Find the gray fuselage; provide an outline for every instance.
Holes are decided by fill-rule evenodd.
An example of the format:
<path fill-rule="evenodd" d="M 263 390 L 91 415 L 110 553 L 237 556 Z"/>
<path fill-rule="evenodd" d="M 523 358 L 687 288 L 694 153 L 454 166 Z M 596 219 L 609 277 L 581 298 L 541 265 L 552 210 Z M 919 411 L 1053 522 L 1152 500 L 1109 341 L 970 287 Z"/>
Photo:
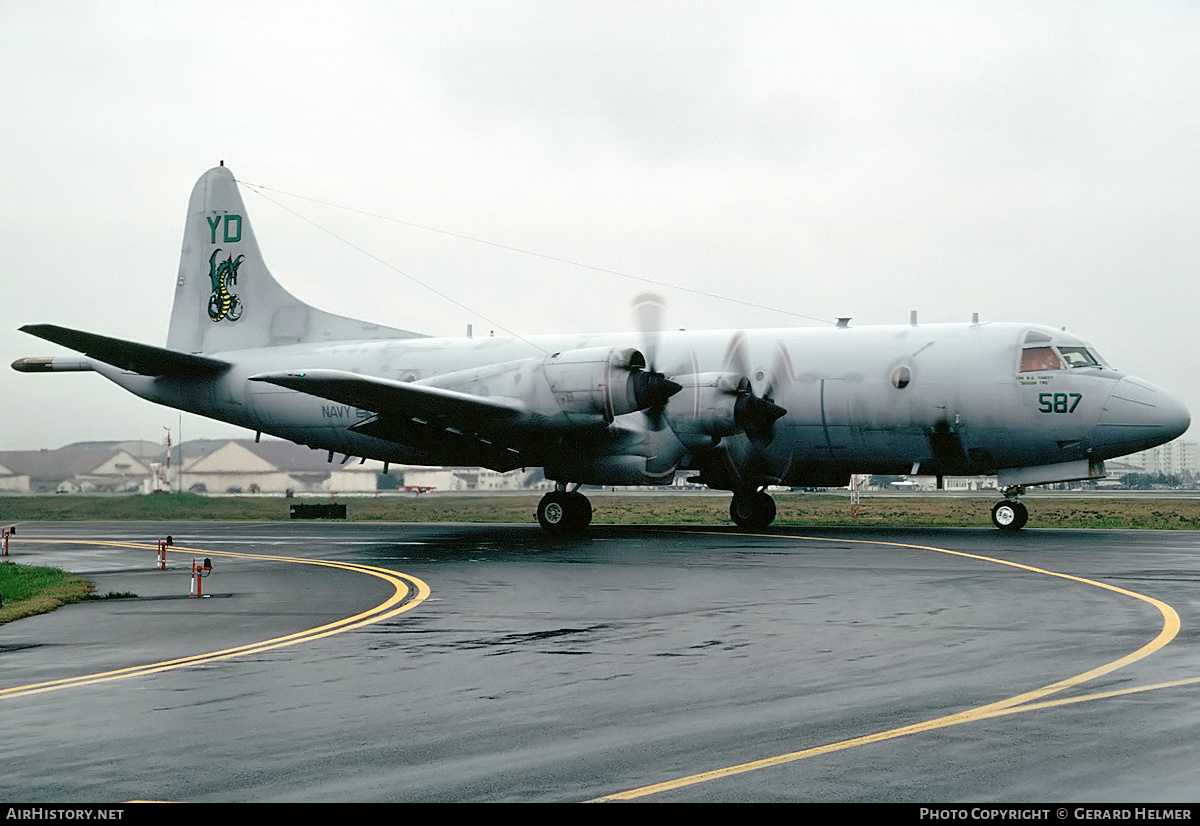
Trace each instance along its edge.
<path fill-rule="evenodd" d="M 697 469 L 712 487 L 735 489 L 770 483 L 790 485 L 835 484 L 852 473 L 992 474 L 1030 467 L 1073 467 L 1141 450 L 1172 439 L 1188 427 L 1189 416 L 1182 404 L 1158 387 L 1108 366 L 1081 339 L 1051 328 L 1012 322 L 841 328 L 806 328 L 662 333 L 652 367 L 668 376 L 717 372 L 745 374 L 755 395 L 766 395 L 786 410 L 767 443 L 739 433 L 688 444 L 675 463 L 679 469 Z M 639 335 L 631 333 L 472 339 L 419 338 L 290 345 L 211 354 L 234 365 L 215 378 L 146 377 L 97 362 L 94 369 L 146 399 L 330 451 L 400 463 L 438 465 L 463 463 L 457 451 L 426 437 L 411 445 L 366 435 L 350 428 L 380 412 L 344 405 L 248 378 L 273 371 L 331 369 L 402 382 L 429 382 L 449 373 L 599 346 L 638 348 Z M 603 431 L 547 435 L 543 444 L 521 443 L 521 462 L 546 468 L 550 478 L 599 484 L 652 483 L 664 470 L 642 475 L 602 459 L 631 454 L 651 464 L 664 453 L 662 427 L 645 411 L 616 416 Z M 521 397 L 500 375 L 462 389 L 481 397 Z M 1058 366 L 1033 365 L 1033 350 L 1050 350 Z M 670 402 L 676 408 L 690 404 L 686 390 Z M 1090 355 L 1075 367 L 1068 356 L 1085 350 Z M 1062 470 L 1057 476 L 1081 478 L 1088 474 Z M 1027 484 L 1055 480 L 1012 477 Z"/>

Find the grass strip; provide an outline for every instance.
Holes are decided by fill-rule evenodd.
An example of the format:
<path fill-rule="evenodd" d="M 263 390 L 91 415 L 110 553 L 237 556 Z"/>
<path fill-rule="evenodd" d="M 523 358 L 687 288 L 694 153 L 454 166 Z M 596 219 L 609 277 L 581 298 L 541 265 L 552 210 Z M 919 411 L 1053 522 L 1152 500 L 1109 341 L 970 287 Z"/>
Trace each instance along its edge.
<path fill-rule="evenodd" d="M 286 499 L 276 496 L 211 497 L 192 494 L 175 495 L 35 496 L 0 497 L 0 522 L 80 520 L 213 521 L 289 521 L 289 504 L 306 502 L 330 502 L 329 497 Z M 773 493 L 778 510 L 775 526 L 990 527 L 990 508 L 1000 496 L 863 496 L 860 517 L 852 519 L 848 497 L 828 493 Z M 1043 495 L 1027 497 L 1031 528 L 1200 529 L 1200 498 Z M 540 493 L 496 495 L 394 495 L 343 497 L 350 521 L 532 523 Z M 589 493 L 594 509 L 594 524 L 729 524 L 727 496 L 680 493 Z"/>
<path fill-rule="evenodd" d="M 3 604 L 0 608 L 0 624 L 25 617 L 48 612 L 64 604 L 90 598 L 94 585 L 83 578 L 55 568 L 19 565 L 9 561 L 0 562 L 0 594 L 3 598 Z"/>

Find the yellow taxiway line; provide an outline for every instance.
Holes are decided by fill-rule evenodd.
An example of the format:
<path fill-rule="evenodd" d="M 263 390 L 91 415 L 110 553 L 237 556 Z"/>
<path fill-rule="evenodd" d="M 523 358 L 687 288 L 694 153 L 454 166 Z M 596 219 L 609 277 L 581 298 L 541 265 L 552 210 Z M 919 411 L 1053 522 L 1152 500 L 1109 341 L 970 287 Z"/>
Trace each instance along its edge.
<path fill-rule="evenodd" d="M 1043 701 L 1048 696 L 1082 684 L 1130 665 L 1165 647 L 1180 631 L 1180 620 L 1176 611 L 1166 603 L 1149 596 L 1094 580 L 991 557 L 929 546 L 874 540 L 777 535 L 763 536 L 824 542 L 869 544 L 928 551 L 997 564 L 1037 574 L 1059 578 L 1107 590 L 1151 604 L 1163 615 L 1163 627 L 1154 639 L 1127 655 L 1085 672 L 1021 694 L 961 712 L 910 725 L 652 784 L 598 798 L 595 802 L 632 800 L 733 776 L 866 745 L 985 719 L 1158 689 L 1200 683 L 1200 678 L 1173 681 L 1149 686 L 1103 692 L 1071 698 Z"/>
<path fill-rule="evenodd" d="M 312 641 L 383 621 L 416 607 L 430 595 L 429 585 L 415 577 L 368 565 L 282 556 L 243 553 L 174 546 L 171 551 L 253 560 L 277 561 L 339 569 L 376 577 L 390 583 L 396 589 L 387 600 L 363 612 L 323 625 L 291 634 L 234 647 L 176 659 L 0 690 L 0 700 L 157 673 L 225 659 L 233 658 Z M 110 542 L 95 540 L 36 540 L 22 539 L 22 542 L 69 543 L 156 550 L 158 546 L 142 543 Z"/>

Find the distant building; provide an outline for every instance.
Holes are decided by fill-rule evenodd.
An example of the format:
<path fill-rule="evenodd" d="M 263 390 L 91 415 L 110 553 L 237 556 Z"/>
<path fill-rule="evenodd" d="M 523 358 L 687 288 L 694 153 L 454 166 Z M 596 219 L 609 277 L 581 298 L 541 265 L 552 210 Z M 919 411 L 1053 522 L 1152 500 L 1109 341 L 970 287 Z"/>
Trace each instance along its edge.
<path fill-rule="evenodd" d="M 381 461 L 335 455 L 281 440 L 194 440 L 172 446 L 169 457 L 165 446 L 147 441 L 107 442 L 81 442 L 50 450 L 0 452 L 0 493 L 82 493 L 184 491 L 211 493 L 313 494 L 362 493 L 395 488 L 396 483 L 448 491 L 488 491 L 553 489 L 540 468 L 503 473 L 478 467 L 441 468 L 391 465 L 389 477 L 395 482 L 379 484 L 383 468 Z"/>
<path fill-rule="evenodd" d="M 943 477 L 943 489 L 949 491 L 957 491 L 961 492 L 985 490 L 995 490 L 997 486 L 997 476 L 987 476 L 955 477 L 949 476 Z M 936 477 L 933 485 L 936 489 Z"/>
<path fill-rule="evenodd" d="M 26 474 L 20 474 L 0 463 L 0 493 L 26 493 L 30 492 L 30 477 Z"/>
<path fill-rule="evenodd" d="M 195 489 L 215 493 L 238 492 L 283 493 L 287 490 L 325 493 L 375 491 L 377 476 L 382 469 L 379 462 L 339 464 L 337 456 L 330 463 L 326 453 L 281 441 L 262 441 L 244 440 L 199 440 L 172 447 L 169 458 L 165 446 L 146 441 L 76 443 L 52 450 L 0 452 L 0 492 L 21 493 L 76 493 L 147 492 L 154 490 Z M 182 456 L 183 474 L 179 473 Z"/>
<path fill-rule="evenodd" d="M 1143 473 L 1160 473 L 1182 477 L 1194 478 L 1200 470 L 1200 443 L 1176 440 L 1157 447 L 1121 458 L 1121 459 Z"/>
<path fill-rule="evenodd" d="M 151 457 L 145 455 L 145 442 L 84 442 L 70 445 L 54 450 L 0 452 L 0 490 L 18 493 L 57 492 L 61 493 L 130 492 L 139 490 L 151 472 Z"/>
<path fill-rule="evenodd" d="M 404 487 L 428 487 L 436 490 L 470 492 L 485 492 L 515 490 L 553 490 L 553 483 L 546 480 L 541 469 L 518 469 L 504 473 L 479 467 L 425 467 L 405 466 L 396 470 L 402 474 Z"/>
<path fill-rule="evenodd" d="M 995 490 L 997 486 L 997 476 L 944 476 L 942 480 L 942 489 L 946 491 L 963 492 L 986 490 Z M 887 489 L 893 490 L 928 491 L 937 491 L 937 476 L 919 476 L 905 476 L 902 481 L 893 481 L 888 484 Z"/>
<path fill-rule="evenodd" d="M 290 490 L 296 493 L 339 493 L 372 492 L 377 489 L 377 476 L 382 470 L 382 463 L 351 458 L 342 463 L 336 454 L 330 462 L 328 453 L 278 440 L 255 441 L 247 439 L 188 443 L 183 446 L 183 466 L 174 487 L 189 491 L 213 493 L 261 493 L 282 494 Z"/>

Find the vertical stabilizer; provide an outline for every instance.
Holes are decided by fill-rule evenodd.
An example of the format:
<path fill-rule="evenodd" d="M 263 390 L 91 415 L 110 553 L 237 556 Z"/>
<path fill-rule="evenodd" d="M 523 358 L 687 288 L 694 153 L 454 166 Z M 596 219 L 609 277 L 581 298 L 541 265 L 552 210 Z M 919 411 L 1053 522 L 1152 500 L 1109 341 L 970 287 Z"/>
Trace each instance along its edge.
<path fill-rule="evenodd" d="M 221 165 L 206 172 L 195 185 L 189 203 L 167 345 L 169 349 L 191 353 L 209 353 L 306 342 L 418 337 L 418 334 L 327 313 L 303 303 L 278 284 L 267 269 L 250 224 L 236 181 L 230 170 Z"/>

